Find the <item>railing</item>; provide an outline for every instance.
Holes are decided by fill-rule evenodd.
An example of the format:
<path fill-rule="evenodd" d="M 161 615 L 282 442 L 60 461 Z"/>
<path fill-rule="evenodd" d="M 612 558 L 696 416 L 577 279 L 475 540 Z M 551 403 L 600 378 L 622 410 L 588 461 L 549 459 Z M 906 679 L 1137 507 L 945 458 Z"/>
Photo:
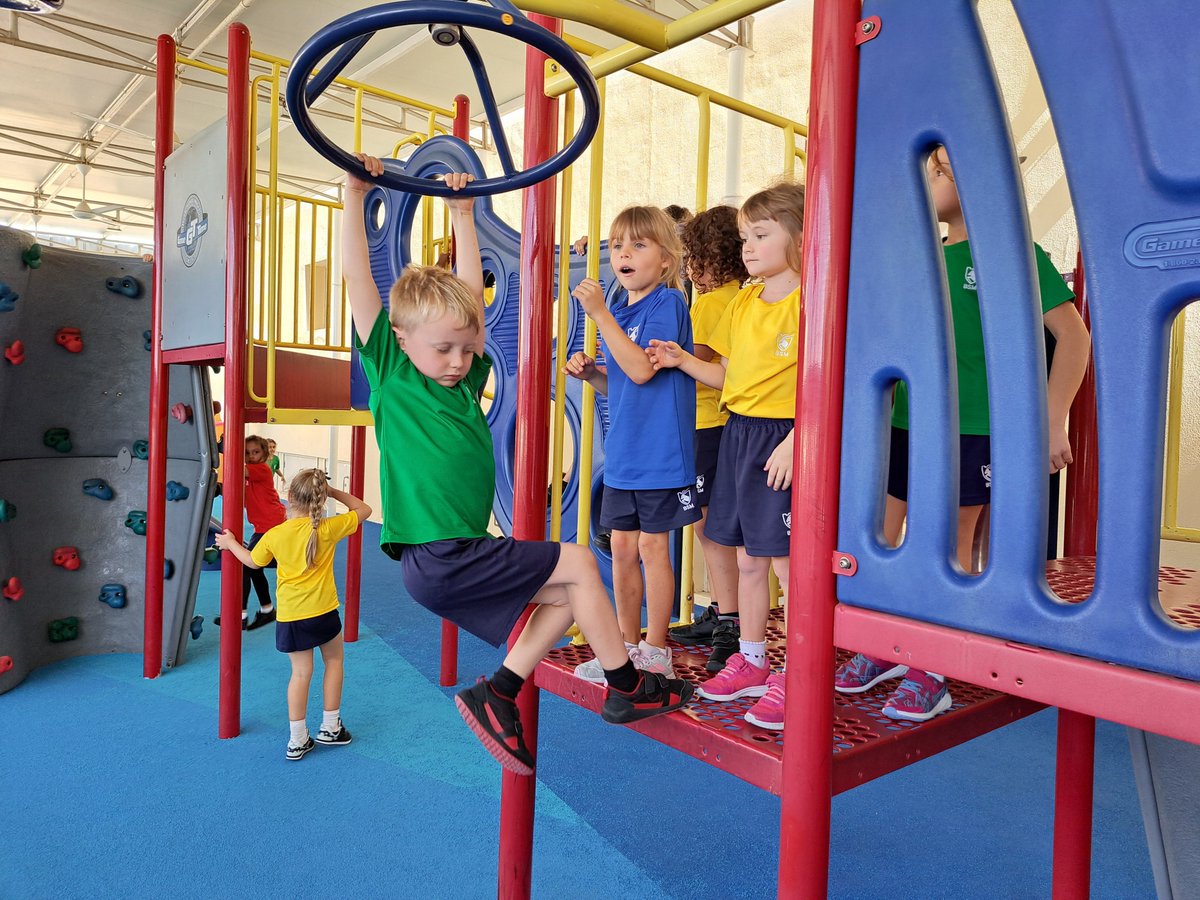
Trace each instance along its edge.
<path fill-rule="evenodd" d="M 1164 491 L 1162 538 L 1167 540 L 1200 543 L 1200 529 L 1179 526 L 1178 521 L 1180 457 L 1182 413 L 1183 402 L 1186 308 L 1178 315 L 1172 329 L 1169 363 L 1169 376 Z"/>

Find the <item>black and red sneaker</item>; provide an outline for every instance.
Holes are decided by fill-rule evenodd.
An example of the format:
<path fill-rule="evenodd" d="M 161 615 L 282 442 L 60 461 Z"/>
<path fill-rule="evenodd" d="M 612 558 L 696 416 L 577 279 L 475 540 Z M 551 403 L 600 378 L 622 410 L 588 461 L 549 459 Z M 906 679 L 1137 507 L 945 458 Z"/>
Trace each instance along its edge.
<path fill-rule="evenodd" d="M 676 710 L 687 704 L 692 697 L 695 685 L 682 679 L 670 679 L 660 674 L 642 671 L 637 689 L 630 693 L 623 693 L 609 686 L 601 715 L 604 721 L 614 724 L 626 724 Z"/>
<path fill-rule="evenodd" d="M 524 743 L 522 729 L 515 703 L 499 696 L 491 689 L 486 678 L 480 678 L 476 684 L 459 692 L 454 700 L 464 721 L 503 768 L 521 775 L 533 774 L 534 759 Z"/>

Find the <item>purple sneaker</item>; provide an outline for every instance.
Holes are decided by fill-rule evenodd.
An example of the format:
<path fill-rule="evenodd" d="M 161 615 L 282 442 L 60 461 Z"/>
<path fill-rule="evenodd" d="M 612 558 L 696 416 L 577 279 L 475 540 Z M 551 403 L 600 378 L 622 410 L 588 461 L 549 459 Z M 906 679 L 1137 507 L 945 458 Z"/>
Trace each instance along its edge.
<path fill-rule="evenodd" d="M 839 667 L 835 675 L 835 691 L 845 694 L 855 694 L 867 692 L 883 681 L 903 675 L 908 671 L 908 667 L 903 665 L 891 665 L 886 661 L 872 658 L 859 653 Z"/>
<path fill-rule="evenodd" d="M 944 680 L 940 680 L 925 672 L 912 670 L 887 700 L 882 711 L 887 718 L 921 722 L 929 720 L 950 708 L 952 699 Z"/>
<path fill-rule="evenodd" d="M 767 679 L 767 693 L 752 706 L 745 714 L 745 720 L 761 728 L 776 731 L 784 730 L 785 676 L 781 673 L 769 675 Z"/>

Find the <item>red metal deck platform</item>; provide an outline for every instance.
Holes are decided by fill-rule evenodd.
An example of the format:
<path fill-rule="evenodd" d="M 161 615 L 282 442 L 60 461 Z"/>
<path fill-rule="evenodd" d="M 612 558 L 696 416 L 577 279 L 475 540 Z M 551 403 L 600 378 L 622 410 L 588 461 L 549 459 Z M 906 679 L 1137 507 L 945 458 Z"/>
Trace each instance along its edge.
<path fill-rule="evenodd" d="M 899 680 L 895 679 L 857 697 L 833 694 L 835 730 L 832 739 L 834 793 L 839 793 L 988 732 L 1042 709 L 1042 704 L 954 681 L 949 684 L 954 703 L 948 712 L 926 723 L 897 722 L 882 716 L 882 705 Z M 782 787 L 783 733 L 764 730 L 746 722 L 742 716 L 754 700 L 719 703 L 696 698 L 682 711 L 630 726 L 626 726 L 739 777 L 753 785 L 779 795 Z M 553 650 L 535 672 L 537 686 L 599 714 L 604 699 L 605 687 L 580 680 L 573 675 L 574 666 L 593 657 L 589 647 L 567 646 Z M 704 667 L 711 648 L 671 645 L 677 675 L 697 683 L 711 677 Z M 783 611 L 774 611 L 768 625 L 768 653 L 772 667 L 782 667 L 785 653 Z M 851 654 L 842 650 L 838 656 L 839 664 Z"/>

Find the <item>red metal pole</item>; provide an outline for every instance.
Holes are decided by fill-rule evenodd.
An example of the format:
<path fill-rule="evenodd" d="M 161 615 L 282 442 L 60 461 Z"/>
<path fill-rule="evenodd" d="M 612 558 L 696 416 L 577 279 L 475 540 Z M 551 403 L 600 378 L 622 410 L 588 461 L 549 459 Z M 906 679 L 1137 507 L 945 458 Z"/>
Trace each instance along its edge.
<path fill-rule="evenodd" d="M 778 897 L 824 899 L 828 882 L 832 773 L 830 738 L 833 726 L 833 615 L 837 591 L 831 565 L 837 538 L 845 337 L 856 120 L 858 59 L 854 34 L 861 9 L 859 0 L 814 3 L 814 12 L 804 239 L 804 341 L 798 376 L 787 628 L 788 644 L 780 842 L 778 870 Z"/>
<path fill-rule="evenodd" d="M 1090 359 L 1084 379 L 1072 405 L 1068 425 L 1068 433 L 1074 461 L 1067 469 L 1064 551 L 1066 556 L 1095 556 L 1098 512 L 1098 450 L 1095 372 L 1093 363 Z M 1090 313 L 1085 281 L 1085 270 L 1082 255 L 1078 254 L 1073 284 L 1077 307 L 1086 325 L 1090 328 Z"/>
<path fill-rule="evenodd" d="M 250 35 L 246 26 L 235 23 L 229 27 L 228 39 L 226 241 L 225 374 L 224 404 L 223 527 L 239 536 L 243 535 L 244 497 L 244 433 L 246 397 L 245 368 L 247 345 L 246 300 L 248 233 L 248 103 Z M 221 604 L 219 737 L 233 738 L 240 734 L 241 626 L 242 565 L 230 554 L 223 554 L 221 570 Z"/>
<path fill-rule="evenodd" d="M 361 526 L 348 540 L 347 557 L 344 638 L 345 642 L 356 642 L 358 638 L 362 565 L 363 531 Z M 351 430 L 351 450 L 349 494 L 361 498 L 364 489 L 365 473 L 366 427 L 354 426 Z"/>
<path fill-rule="evenodd" d="M 1089 893 L 1092 832 L 1095 724 L 1094 717 L 1059 708 L 1057 749 L 1053 859 L 1053 897 L 1057 900 L 1087 897 Z M 1084 380 L 1072 406 L 1068 429 L 1074 462 L 1067 468 L 1064 548 L 1066 556 L 1095 556 L 1098 508 L 1098 482 L 1097 427 L 1094 366 L 1089 362 Z M 1073 285 L 1080 314 L 1090 329 L 1090 319 L 1082 254 L 1077 259 Z"/>
<path fill-rule="evenodd" d="M 458 680 L 458 664 L 459 634 L 457 626 L 446 620 L 441 621 L 441 649 L 440 682 L 441 686 L 448 687 L 456 685 Z M 453 136 L 465 141 L 469 140 L 469 98 L 461 94 L 454 98 L 455 114 L 453 124 Z"/>
<path fill-rule="evenodd" d="M 513 536 L 519 539 L 546 540 L 546 479 L 548 463 L 550 359 L 555 241 L 555 179 L 548 179 L 525 190 L 523 200 L 519 311 L 518 381 Z M 531 890 L 535 776 L 519 776 L 505 770 L 502 777 L 498 894 L 500 900 L 529 898 Z M 531 48 L 526 51 L 524 168 L 528 168 L 555 153 L 558 128 L 558 100 L 546 97 L 543 90 L 545 55 Z M 517 699 L 527 744 L 536 755 L 539 693 L 530 678 Z M 561 21 L 555 18 L 531 14 L 530 20 L 561 36 Z M 524 626 L 524 616 L 515 629 L 509 644 Z"/>
<path fill-rule="evenodd" d="M 163 238 L 164 221 L 165 161 L 173 149 L 176 44 L 169 35 L 160 35 L 157 42 L 154 213 L 154 239 L 151 367 L 150 371 L 148 484 L 147 489 L 147 532 L 146 537 L 143 675 L 149 679 L 161 675 L 165 539 L 166 434 L 169 379 L 169 368 L 164 364 L 161 340 L 163 323 L 162 264 L 165 245 Z"/>

